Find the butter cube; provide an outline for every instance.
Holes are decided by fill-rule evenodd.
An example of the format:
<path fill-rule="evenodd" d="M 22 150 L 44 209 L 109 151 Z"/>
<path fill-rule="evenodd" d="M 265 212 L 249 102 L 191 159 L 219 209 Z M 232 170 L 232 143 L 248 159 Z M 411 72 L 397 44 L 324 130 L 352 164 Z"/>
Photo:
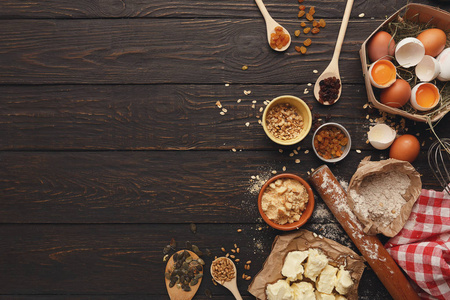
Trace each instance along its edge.
<path fill-rule="evenodd" d="M 352 286 L 353 286 L 353 282 L 351 277 L 349 271 L 345 270 L 341 267 L 337 274 L 336 285 L 336 290 L 339 294 L 344 295 L 346 295 L 349 291 Z"/>
<path fill-rule="evenodd" d="M 316 300 L 335 300 L 335 296 L 332 294 L 328 294 L 322 293 L 316 290 L 315 292 L 316 298 Z"/>
<path fill-rule="evenodd" d="M 330 265 L 327 265 L 322 271 L 320 274 L 318 279 L 316 283 L 316 287 L 318 291 L 323 293 L 330 294 L 331 294 L 335 286 L 336 282 L 336 274 L 338 270 L 338 269 Z"/>
<path fill-rule="evenodd" d="M 308 251 L 292 251 L 287 254 L 287 255 L 285 259 L 283 267 L 281 272 L 283 276 L 287 277 L 289 281 L 294 281 L 297 279 L 302 279 L 297 277 L 303 275 L 304 269 L 302 265 L 303 261 L 308 257 Z"/>
<path fill-rule="evenodd" d="M 276 282 L 276 283 L 272 284 L 268 284 L 266 290 L 267 299 L 270 300 L 294 300 L 294 293 L 288 282 L 282 279 L 281 279 Z"/>
<path fill-rule="evenodd" d="M 305 269 L 304 274 L 305 276 L 315 282 L 317 277 L 323 269 L 328 265 L 328 260 L 326 256 L 320 253 L 316 249 L 310 248 L 308 251 L 308 259 L 306 264 L 305 265 Z"/>
<path fill-rule="evenodd" d="M 312 284 L 308 282 L 301 282 L 299 283 L 293 283 L 291 286 L 294 292 L 295 300 L 316 300 L 315 294 L 314 292 L 314 288 Z"/>
<path fill-rule="evenodd" d="M 346 300 L 348 299 L 344 296 L 340 295 L 336 295 L 335 300 Z"/>

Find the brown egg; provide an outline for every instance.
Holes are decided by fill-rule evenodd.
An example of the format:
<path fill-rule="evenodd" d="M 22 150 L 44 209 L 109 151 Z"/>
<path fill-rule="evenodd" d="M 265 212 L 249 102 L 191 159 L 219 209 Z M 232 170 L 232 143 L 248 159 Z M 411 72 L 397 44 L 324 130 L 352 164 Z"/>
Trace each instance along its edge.
<path fill-rule="evenodd" d="M 397 79 L 391 86 L 387 88 L 382 90 L 380 96 L 380 102 L 390 107 L 399 108 L 406 104 L 409 100 L 411 95 L 411 88 L 408 82 L 402 79 Z"/>
<path fill-rule="evenodd" d="M 409 134 L 405 134 L 396 139 L 391 146 L 389 156 L 391 158 L 410 162 L 411 163 L 416 159 L 419 154 L 420 150 L 420 144 L 418 140 L 415 136 Z"/>
<path fill-rule="evenodd" d="M 428 29 L 424 31 L 417 36 L 417 39 L 421 41 L 425 48 L 425 55 L 429 55 L 435 57 L 445 48 L 447 37 L 443 30 L 436 28 Z"/>
<path fill-rule="evenodd" d="M 370 61 L 373 62 L 381 58 L 389 60 L 392 59 L 386 55 L 393 56 L 395 51 L 395 42 L 390 34 L 384 31 L 379 31 L 373 36 L 372 36 L 367 45 L 367 50 Z"/>

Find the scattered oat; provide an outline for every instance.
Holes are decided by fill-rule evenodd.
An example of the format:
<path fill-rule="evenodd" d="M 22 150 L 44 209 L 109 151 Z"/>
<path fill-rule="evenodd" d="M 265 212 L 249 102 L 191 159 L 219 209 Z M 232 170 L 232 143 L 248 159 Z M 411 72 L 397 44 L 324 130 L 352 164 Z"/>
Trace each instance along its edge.
<path fill-rule="evenodd" d="M 252 104 L 251 108 L 252 107 L 254 110 L 255 108 L 255 104 Z"/>
<path fill-rule="evenodd" d="M 239 103 L 243 100 L 239 99 L 238 98 L 237 103 Z"/>
<path fill-rule="evenodd" d="M 318 70 L 313 70 L 313 73 L 316 73 L 314 74 L 318 73 Z"/>
<path fill-rule="evenodd" d="M 225 112 L 222 111 L 218 114 L 222 115 L 225 115 Z"/>
<path fill-rule="evenodd" d="M 282 169 L 284 171 L 286 171 L 286 166 L 283 166 Z"/>
<path fill-rule="evenodd" d="M 225 84 L 226 88 L 227 87 L 231 85 L 228 83 Z"/>
<path fill-rule="evenodd" d="M 232 148 L 232 151 L 234 152 L 238 151 L 234 148 Z"/>
<path fill-rule="evenodd" d="M 258 102 L 255 100 L 253 100 L 252 103 L 255 104 Z"/>
<path fill-rule="evenodd" d="M 235 258 L 235 262 L 239 262 L 241 260 L 237 258 L 236 260 Z M 247 279 L 246 278 L 246 280 L 247 280 Z"/>
<path fill-rule="evenodd" d="M 226 252 L 225 248 L 223 247 L 220 249 L 224 252 Z"/>
<path fill-rule="evenodd" d="M 362 13 L 357 16 L 361 18 L 365 16 L 365 14 L 363 13 Z"/>
<path fill-rule="evenodd" d="M 369 105 L 370 104 L 366 103 L 363 105 L 363 109 L 366 109 Z"/>
<path fill-rule="evenodd" d="M 246 127 L 249 127 L 250 125 L 249 121 L 248 123 L 247 121 L 245 124 Z"/>
<path fill-rule="evenodd" d="M 291 157 L 295 156 L 294 155 L 294 153 L 292 152 L 288 155 Z"/>
<path fill-rule="evenodd" d="M 227 109 L 226 108 L 222 108 L 222 110 L 225 114 L 227 111 Z"/>
<path fill-rule="evenodd" d="M 296 159 L 295 162 L 295 163 L 299 164 L 297 163 L 300 163 L 300 159 Z"/>
<path fill-rule="evenodd" d="M 309 152 L 309 150 L 305 150 L 305 152 L 303 153 L 308 154 Z"/>
<path fill-rule="evenodd" d="M 243 94 L 244 93 L 246 95 L 247 95 L 251 94 L 251 90 L 244 90 Z"/>
<path fill-rule="evenodd" d="M 264 108 L 262 107 L 260 107 L 259 112 L 263 112 Z"/>
<path fill-rule="evenodd" d="M 365 140 L 367 141 L 364 143 L 369 144 L 370 143 L 369 140 Z"/>
<path fill-rule="evenodd" d="M 281 153 L 283 153 L 283 149 L 279 149 L 277 150 Z"/>
<path fill-rule="evenodd" d="M 310 171 L 307 171 L 307 174 L 310 175 L 311 174 Z"/>
<path fill-rule="evenodd" d="M 370 122 L 373 123 L 373 119 L 369 119 Z"/>
<path fill-rule="evenodd" d="M 369 115 L 366 115 L 366 119 L 369 119 Z"/>
<path fill-rule="evenodd" d="M 425 145 L 425 141 L 423 141 L 421 145 L 423 148 Z"/>
<path fill-rule="evenodd" d="M 271 173 L 273 174 L 277 174 L 277 171 L 276 170 L 272 170 Z"/>
<path fill-rule="evenodd" d="M 240 253 L 240 248 L 236 248 L 236 252 L 239 253 Z"/>
<path fill-rule="evenodd" d="M 298 150 L 298 152 L 301 148 L 301 146 L 298 146 L 296 150 Z"/>
<path fill-rule="evenodd" d="M 259 122 L 257 123 L 262 124 L 262 121 L 260 120 L 257 121 Z"/>
<path fill-rule="evenodd" d="M 294 149 L 293 152 L 296 156 L 298 153 L 298 151 Z"/>
<path fill-rule="evenodd" d="M 307 86 L 312 86 L 312 83 L 308 83 Z"/>
<path fill-rule="evenodd" d="M 357 153 L 361 153 L 361 150 L 357 149 L 356 151 Z"/>

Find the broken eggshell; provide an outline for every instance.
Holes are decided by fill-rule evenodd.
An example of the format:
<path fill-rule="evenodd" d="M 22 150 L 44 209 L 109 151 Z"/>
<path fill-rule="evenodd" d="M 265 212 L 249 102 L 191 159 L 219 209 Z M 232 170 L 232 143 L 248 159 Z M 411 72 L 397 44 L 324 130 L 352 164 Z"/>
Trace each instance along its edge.
<path fill-rule="evenodd" d="M 396 134 L 395 130 L 385 124 L 378 124 L 374 126 L 373 126 L 368 133 L 368 139 L 371 145 L 375 148 L 379 150 L 383 150 L 388 148 L 393 142 L 395 140 Z"/>
<path fill-rule="evenodd" d="M 440 64 L 436 59 L 431 56 L 427 55 L 426 54 L 423 58 L 415 68 L 415 72 L 417 76 L 421 81 L 426 82 L 430 81 L 434 79 L 439 75 L 441 71 Z"/>
<path fill-rule="evenodd" d="M 440 73 L 437 78 L 438 80 L 443 81 L 450 81 L 450 48 L 445 48 L 437 58 L 438 61 L 440 65 Z"/>
<path fill-rule="evenodd" d="M 430 83 L 419 83 L 412 89 L 411 94 L 410 102 L 413 107 L 414 108 L 419 111 L 427 111 L 432 109 L 437 106 L 440 100 L 440 93 L 438 88 L 434 84 Z"/>
<path fill-rule="evenodd" d="M 425 54 L 425 50 L 424 46 L 421 41 L 415 38 L 408 37 L 402 40 L 397 44 L 395 51 L 395 57 L 398 63 L 403 67 L 407 68 L 412 67 L 418 64 L 423 58 Z"/>

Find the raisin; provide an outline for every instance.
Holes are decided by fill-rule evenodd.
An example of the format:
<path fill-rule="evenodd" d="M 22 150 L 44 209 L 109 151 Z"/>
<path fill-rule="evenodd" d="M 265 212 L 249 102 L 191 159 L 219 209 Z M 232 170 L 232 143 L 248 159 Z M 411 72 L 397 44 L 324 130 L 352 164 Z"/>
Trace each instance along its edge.
<path fill-rule="evenodd" d="M 305 11 L 301 10 L 300 12 L 299 10 L 298 17 L 300 18 L 304 16 L 305 15 Z"/>
<path fill-rule="evenodd" d="M 325 23 L 324 19 L 320 19 L 319 22 L 319 26 L 323 28 L 326 26 L 326 21 Z"/>
<path fill-rule="evenodd" d="M 302 27 L 306 27 L 306 23 L 305 22 L 301 22 L 300 26 Z"/>
<path fill-rule="evenodd" d="M 308 34 L 310 32 L 311 28 L 309 27 L 305 27 L 307 28 L 304 28 L 303 32 L 306 34 Z"/>
<path fill-rule="evenodd" d="M 311 32 L 313 33 L 311 34 L 316 34 L 320 32 L 320 29 L 315 27 L 314 27 Z"/>
<path fill-rule="evenodd" d="M 300 34 L 300 30 L 296 30 L 294 33 L 297 38 Z"/>
<path fill-rule="evenodd" d="M 313 26 L 314 27 L 318 27 L 319 25 L 319 23 L 315 20 L 314 19 L 312 27 Z"/>
<path fill-rule="evenodd" d="M 302 46 L 300 48 L 300 52 L 303 54 L 305 54 L 307 50 L 306 47 Z"/>
<path fill-rule="evenodd" d="M 311 39 L 307 38 L 309 39 L 307 39 L 303 42 L 304 46 L 308 47 L 309 46 L 310 46 L 312 42 Z"/>
<path fill-rule="evenodd" d="M 300 5 L 299 8 L 302 12 L 303 11 L 307 8 L 303 5 Z"/>
<path fill-rule="evenodd" d="M 313 16 L 308 13 L 306 15 L 306 19 L 309 21 L 313 21 L 314 20 Z"/>
<path fill-rule="evenodd" d="M 312 7 L 310 7 L 309 13 L 312 17 L 315 13 L 315 8 L 313 5 Z"/>
<path fill-rule="evenodd" d="M 295 50 L 300 53 L 301 51 L 301 47 L 297 46 L 295 46 Z"/>

